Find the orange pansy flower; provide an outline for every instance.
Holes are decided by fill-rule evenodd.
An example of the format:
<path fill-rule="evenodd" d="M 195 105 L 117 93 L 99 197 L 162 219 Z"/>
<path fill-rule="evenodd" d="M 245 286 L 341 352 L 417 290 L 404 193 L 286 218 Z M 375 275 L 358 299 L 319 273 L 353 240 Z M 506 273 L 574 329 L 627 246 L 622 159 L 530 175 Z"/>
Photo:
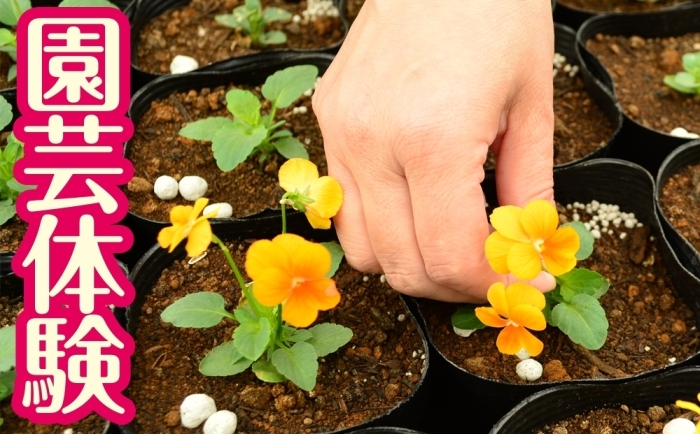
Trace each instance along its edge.
<path fill-rule="evenodd" d="M 170 213 L 170 218 L 172 225 L 161 230 L 158 236 L 158 243 L 163 248 L 169 248 L 170 253 L 187 237 L 186 251 L 189 257 L 198 257 L 207 249 L 212 240 L 212 230 L 208 219 L 216 215 L 217 211 L 198 217 L 208 203 L 208 199 L 204 198 L 196 199 L 194 206 L 175 206 Z"/>
<path fill-rule="evenodd" d="M 574 268 L 577 262 L 575 255 L 580 247 L 580 240 L 576 230 L 570 227 L 557 228 L 559 221 L 558 213 L 552 204 L 544 200 L 536 200 L 529 203 L 523 208 L 512 206 L 503 206 L 494 210 L 490 217 L 491 224 L 496 230 L 486 239 L 485 254 L 491 266 L 497 273 L 504 274 L 511 273 L 519 279 L 527 280 L 535 278 L 543 269 L 555 276 L 562 275 Z"/>
<path fill-rule="evenodd" d="M 293 234 L 280 234 L 272 240 L 260 240 L 253 243 L 247 253 L 245 268 L 248 275 L 253 281 L 253 295 L 262 305 L 272 307 L 283 303 L 282 318 L 293 327 L 307 327 L 316 320 L 319 310 L 328 310 L 337 306 L 340 300 L 340 295 L 333 280 L 325 277 L 331 267 L 331 255 L 323 245 L 307 241 L 301 237 Z"/>
<path fill-rule="evenodd" d="M 480 307 L 475 309 L 475 313 L 481 322 L 490 327 L 503 328 L 498 337 L 496 344 L 500 352 L 504 354 L 514 355 L 524 348 L 533 357 L 539 355 L 543 348 L 543 343 L 526 329 L 540 331 L 546 328 L 546 321 L 542 312 L 546 304 L 544 295 L 532 286 L 522 283 L 513 283 L 506 288 L 503 283 L 497 282 L 489 288 L 487 295 L 488 300 L 492 307 Z"/>

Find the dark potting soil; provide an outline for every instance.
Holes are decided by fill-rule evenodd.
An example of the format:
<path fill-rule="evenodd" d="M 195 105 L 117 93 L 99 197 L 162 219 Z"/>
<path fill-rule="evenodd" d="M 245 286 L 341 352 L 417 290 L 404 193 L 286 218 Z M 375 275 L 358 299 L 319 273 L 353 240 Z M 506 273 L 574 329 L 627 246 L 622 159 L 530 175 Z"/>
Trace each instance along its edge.
<path fill-rule="evenodd" d="M 199 362 L 212 348 L 230 339 L 236 326 L 227 320 L 210 329 L 179 329 L 162 322 L 159 316 L 165 308 L 187 294 L 204 291 L 217 292 L 224 296 L 229 312 L 238 304 L 241 293 L 220 249 L 211 246 L 206 257 L 190 266 L 187 260 L 178 261 L 163 272 L 141 309 L 132 369 L 133 374 L 128 393 L 138 409 L 134 425 L 138 432 L 159 432 L 172 434 L 201 433 L 201 428 L 194 430 L 182 428 L 179 421 L 179 406 L 187 395 L 204 392 L 214 399 L 219 410 L 227 409 L 237 414 L 238 422 L 237 433 L 305 433 L 330 431 L 356 425 L 386 412 L 410 395 L 418 383 L 424 366 L 422 341 L 397 293 L 375 275 L 366 277 L 343 263 L 334 279 L 342 296 L 338 308 L 320 314 L 318 322 L 334 322 L 352 328 L 354 336 L 349 344 L 320 360 L 317 387 L 311 392 L 304 392 L 290 382 L 271 384 L 260 381 L 249 371 L 230 377 L 206 377 L 198 371 Z M 248 242 L 230 246 L 237 264 L 242 269 Z"/>
<path fill-rule="evenodd" d="M 347 15 L 348 19 L 351 23 L 356 19 L 361 9 L 365 2 L 365 0 L 346 0 Z"/>
<path fill-rule="evenodd" d="M 663 188 L 660 200 L 661 206 L 664 214 L 675 228 L 700 252 L 700 233 L 698 229 L 700 226 L 700 164 L 685 167 L 680 171 L 669 178 L 666 184 Z"/>
<path fill-rule="evenodd" d="M 611 122 L 588 94 L 579 73 L 572 77 L 562 69 L 569 64 L 565 62 L 554 78 L 554 100 L 553 104 L 555 117 L 554 134 L 554 165 L 560 165 L 586 157 L 605 145 L 611 139 L 614 132 Z M 495 168 L 496 159 L 494 153 L 490 152 L 485 166 L 488 170 Z"/>
<path fill-rule="evenodd" d="M 137 66 L 148 72 L 159 74 L 170 72 L 170 63 L 176 55 L 185 55 L 195 58 L 201 67 L 213 62 L 263 51 L 285 49 L 316 49 L 330 46 L 340 41 L 344 33 L 342 23 L 339 18 L 329 17 L 319 17 L 314 21 L 294 23 L 290 20 L 270 24 L 266 30 L 282 30 L 287 36 L 287 43 L 270 45 L 262 49 L 250 47 L 250 39 L 237 30 L 225 26 L 214 20 L 217 14 L 231 14 L 234 8 L 244 4 L 244 0 L 193 0 L 188 4 L 164 13 L 150 21 L 140 33 L 140 41 L 137 51 Z M 289 2 L 282 0 L 262 0 L 263 7 L 275 6 L 284 9 L 294 15 L 301 15 L 307 6 L 307 1 Z"/>
<path fill-rule="evenodd" d="M 25 221 L 21 220 L 19 216 L 15 214 L 15 216 L 0 226 L 0 252 L 17 251 L 18 248 L 26 232 L 28 225 Z"/>
<path fill-rule="evenodd" d="M 228 89 L 222 86 L 212 90 L 207 88 L 197 91 L 175 93 L 166 99 L 155 101 L 139 122 L 131 143 L 130 160 L 134 163 L 135 177 L 125 190 L 129 201 L 130 211 L 140 216 L 159 221 L 169 221 L 169 210 L 176 205 L 192 205 L 179 195 L 174 200 L 162 201 L 153 192 L 152 185 L 160 175 L 169 175 L 178 180 L 187 175 L 199 175 L 209 183 L 206 197 L 210 199 L 210 203 L 227 202 L 233 206 L 233 216 L 239 217 L 256 213 L 268 208 L 279 209 L 279 200 L 284 192 L 278 185 L 278 170 L 285 159 L 274 152 L 262 165 L 258 163 L 258 156 L 253 156 L 232 171 L 224 173 L 218 167 L 213 155 L 211 143 L 191 140 L 178 135 L 179 130 L 189 122 L 212 116 L 232 116 L 226 108 L 225 94 Z M 321 133 L 311 106 L 311 98 L 303 96 L 293 106 L 304 106 L 309 111 L 305 114 L 293 114 L 292 106 L 279 112 L 276 119 L 288 122 L 281 128 L 289 129 L 298 140 L 305 144 L 311 160 L 318 166 L 321 175 L 327 174 L 327 169 Z M 265 115 L 269 109 L 269 102 L 264 100 L 262 110 Z M 260 97 L 259 88 L 250 89 Z"/>
<path fill-rule="evenodd" d="M 651 236 L 647 226 L 631 229 L 610 226 L 614 235 L 603 234 L 596 242 L 593 255 L 576 265 L 599 273 L 611 281 L 610 289 L 600 300 L 609 321 L 607 341 L 599 351 L 589 351 L 573 343 L 559 330 L 549 325 L 545 331 L 533 333 L 544 342 L 544 351 L 536 358 L 544 367 L 543 377 L 536 382 L 555 382 L 572 379 L 609 378 L 621 378 L 664 367 L 677 361 L 681 361 L 698 352 L 700 336 L 693 313 L 677 293 L 666 271 L 655 240 Z M 477 331 L 467 338 L 462 338 L 454 333 L 450 320 L 457 307 L 453 304 L 420 300 L 421 309 L 425 316 L 430 334 L 439 350 L 449 359 L 463 368 L 480 376 L 510 383 L 526 383 L 515 374 L 515 367 L 520 360 L 516 357 L 501 354 L 495 345 L 500 329 L 488 328 Z M 591 216 L 580 210 L 582 221 L 587 222 Z M 561 214 L 564 210 L 571 221 L 572 212 L 560 207 Z M 623 233 L 627 234 L 623 240 L 618 237 Z"/>
<path fill-rule="evenodd" d="M 618 408 L 607 408 L 594 410 L 584 414 L 575 416 L 564 421 L 551 424 L 533 432 L 532 434 L 620 434 L 624 433 L 645 434 L 654 434 L 661 433 L 665 424 L 678 417 L 684 417 L 696 422 L 699 417 L 694 413 L 685 411 L 672 404 L 663 406 L 653 406 L 644 411 L 635 410 L 623 405 Z"/>
<path fill-rule="evenodd" d="M 0 432 L 11 434 L 63 434 L 66 429 L 73 428 L 73 434 L 100 434 L 104 429 L 106 422 L 94 413 L 75 424 L 66 426 L 56 425 L 36 425 L 15 415 L 11 407 L 11 400 L 8 398 L 0 402 L 0 417 L 4 419 L 4 423 L 0 428 Z M 0 328 L 14 324 L 18 315 L 24 307 L 20 297 L 12 299 L 5 297 L 0 297 Z"/>
<path fill-rule="evenodd" d="M 638 1 L 626 0 L 557 0 L 562 4 L 567 6 L 594 12 L 637 12 L 657 10 L 667 8 L 678 4 L 687 2 L 689 0 L 666 0 L 650 1 L 642 0 Z"/>
<path fill-rule="evenodd" d="M 7 80 L 9 69 L 14 62 L 10 58 L 8 54 L 3 51 L 0 55 L 0 89 L 5 89 L 12 88 L 16 87 L 16 79 L 8 82 Z"/>
<path fill-rule="evenodd" d="M 682 71 L 682 54 L 700 51 L 700 33 L 690 33 L 679 37 L 645 39 L 637 36 L 628 37 L 622 36 L 597 35 L 587 42 L 587 47 L 604 65 L 611 74 L 614 84 L 616 96 L 626 114 L 632 119 L 649 128 L 668 133 L 679 126 L 691 132 L 700 133 L 700 118 L 697 114 L 700 107 L 700 98 L 675 91 L 664 84 L 664 77 Z"/>

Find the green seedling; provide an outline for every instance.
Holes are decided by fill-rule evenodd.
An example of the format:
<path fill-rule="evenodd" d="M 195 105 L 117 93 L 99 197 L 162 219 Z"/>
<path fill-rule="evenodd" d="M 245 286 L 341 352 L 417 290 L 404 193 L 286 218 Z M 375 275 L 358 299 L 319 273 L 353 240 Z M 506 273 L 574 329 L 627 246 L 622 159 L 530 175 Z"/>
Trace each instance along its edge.
<path fill-rule="evenodd" d="M 13 175 L 13 170 L 15 162 L 23 157 L 23 144 L 16 139 L 12 132 L 7 138 L 7 144 L 3 150 L 0 150 L 0 226 L 11 219 L 16 213 L 15 202 L 20 192 L 32 187 L 25 186 L 16 181 Z M 4 98 L 0 96 L 0 130 L 4 129 L 12 120 L 12 110 L 11 106 Z"/>
<path fill-rule="evenodd" d="M 31 8 L 30 0 L 0 0 L 0 22 L 13 29 L 17 26 L 17 23 L 22 13 Z M 16 35 L 13 30 L 2 28 L 0 31 L 0 51 L 6 52 L 13 62 L 16 62 Z M 58 5 L 63 7 L 74 6 L 104 6 L 115 7 L 117 6 L 106 0 L 64 0 Z M 13 63 L 8 70 L 7 82 L 13 81 L 16 77 L 16 64 Z"/>
<path fill-rule="evenodd" d="M 212 150 L 218 166 L 224 172 L 231 171 L 250 156 L 259 153 L 260 164 L 275 150 L 287 159 L 296 158 L 308 159 L 308 154 L 303 145 L 287 130 L 276 130 L 286 122 L 284 120 L 275 122 L 276 110 L 288 107 L 306 91 L 314 86 L 319 70 L 310 64 L 286 68 L 268 77 L 262 88 L 262 94 L 270 103 L 270 114 L 261 115 L 261 103 L 253 93 L 247 90 L 235 89 L 227 92 L 226 97 L 228 110 L 233 115 L 233 119 L 226 117 L 211 117 L 188 124 L 180 130 L 179 135 L 190 139 L 212 142 Z"/>
<path fill-rule="evenodd" d="M 259 0 L 246 0 L 244 5 L 235 8 L 232 14 L 220 14 L 215 17 L 216 21 L 225 26 L 242 30 L 244 34 L 250 37 L 251 41 L 251 45 L 261 47 L 274 44 L 283 44 L 288 40 L 284 32 L 277 30 L 265 31 L 266 26 L 271 22 L 287 20 L 291 18 L 292 14 L 282 9 L 274 7 L 270 7 L 263 9 Z"/>
<path fill-rule="evenodd" d="M 664 78 L 664 83 L 668 86 L 679 92 L 697 95 L 700 95 L 700 51 L 693 53 L 687 53 L 683 55 L 682 60 L 684 71 L 676 73 L 675 75 L 669 75 Z"/>
<path fill-rule="evenodd" d="M 0 328 L 0 401 L 6 399 L 13 393 L 13 389 L 16 373 L 13 369 L 15 361 L 15 325 L 7 327 Z M 3 419 L 0 417 L 0 427 L 3 423 Z"/>

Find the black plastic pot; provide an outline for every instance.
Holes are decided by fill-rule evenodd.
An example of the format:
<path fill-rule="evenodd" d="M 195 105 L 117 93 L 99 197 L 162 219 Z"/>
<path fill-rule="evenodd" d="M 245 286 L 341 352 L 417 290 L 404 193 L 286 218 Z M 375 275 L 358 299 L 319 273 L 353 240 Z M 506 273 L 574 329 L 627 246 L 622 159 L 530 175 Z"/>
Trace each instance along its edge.
<path fill-rule="evenodd" d="M 610 74 L 600 61 L 586 48 L 586 42 L 597 34 L 633 36 L 634 35 L 646 38 L 669 37 L 700 31 L 700 2 L 661 11 L 641 13 L 616 13 L 599 15 L 585 22 L 577 33 L 577 48 L 582 65 L 581 72 L 584 76 L 591 75 L 598 86 L 606 88 L 615 95 L 613 82 Z M 623 110 L 624 119 L 623 128 L 611 151 L 611 157 L 624 159 L 639 164 L 655 176 L 661 163 L 674 149 L 691 140 L 672 136 L 666 133 L 648 128 L 630 118 Z"/>
<path fill-rule="evenodd" d="M 700 278 L 700 254 L 688 240 L 675 228 L 664 214 L 660 203 L 661 193 L 669 178 L 687 166 L 695 164 L 700 164 L 700 139 L 679 147 L 665 159 L 660 168 L 657 176 L 655 192 L 655 200 L 663 229 L 672 247 L 680 259 L 682 264 L 696 276 Z"/>
<path fill-rule="evenodd" d="M 238 85 L 260 85 L 274 72 L 293 65 L 312 64 L 318 67 L 321 74 L 327 69 L 333 59 L 333 55 L 323 54 L 303 54 L 222 72 L 217 71 L 195 72 L 185 74 L 164 76 L 153 81 L 136 93 L 132 99 L 129 115 L 136 126 L 143 115 L 150 107 L 152 101 L 167 97 L 174 92 L 207 87 L 214 87 L 234 83 Z M 130 252 L 130 259 L 139 258 L 156 242 L 158 232 L 163 228 L 170 225 L 170 222 L 160 222 L 148 219 L 129 212 L 124 222 L 135 234 L 134 246 Z M 219 227 L 239 222 L 234 226 L 247 233 L 256 233 L 264 224 L 271 225 L 277 230 L 281 227 L 281 215 L 279 210 L 267 210 L 241 218 L 215 219 L 211 221 L 215 233 L 219 234 Z M 309 224 L 304 214 L 288 209 L 287 222 L 290 231 L 307 228 Z M 131 141 L 125 145 L 125 157 L 131 158 Z M 240 222 L 250 222 L 248 225 Z"/>
<path fill-rule="evenodd" d="M 355 431 L 351 431 L 352 434 L 425 434 L 421 432 L 408 429 L 392 427 L 377 427 L 373 428 L 363 429 Z"/>
<path fill-rule="evenodd" d="M 132 70 L 132 82 L 136 90 L 159 77 L 171 74 L 154 74 L 139 68 L 136 64 L 136 55 L 140 38 L 140 33 L 147 24 L 154 18 L 172 9 L 188 4 L 191 0 L 137 0 L 136 8 L 133 18 L 131 36 Z M 292 49 L 279 49 L 227 59 L 222 61 L 213 62 L 198 69 L 197 71 L 224 71 L 256 63 L 265 62 L 298 54 L 321 53 L 336 53 L 340 47 L 344 39 L 331 46 L 312 50 Z M 334 0 L 338 7 L 340 18 L 343 24 L 346 36 L 349 26 L 345 12 L 345 0 Z"/>
<path fill-rule="evenodd" d="M 700 321 L 700 280 L 688 272 L 680 263 L 661 230 L 654 203 L 654 181 L 650 174 L 638 166 L 628 162 L 610 159 L 598 159 L 554 172 L 555 197 L 560 203 L 589 202 L 593 200 L 616 204 L 628 212 L 634 212 L 638 219 L 649 227 L 658 241 L 659 252 L 664 259 L 664 263 L 676 289 L 694 313 L 696 318 Z M 438 382 L 441 392 L 446 398 L 439 402 L 431 413 L 435 421 L 445 425 L 439 427 L 438 432 L 456 432 L 466 426 L 470 426 L 470 433 L 485 433 L 510 409 L 531 394 L 562 383 L 512 384 L 480 377 L 465 370 L 448 359 L 437 349 L 431 336 L 427 332 L 433 358 L 433 366 L 440 375 Z M 572 380 L 564 383 L 621 384 L 656 373 L 668 371 L 669 367 L 650 371 L 622 379 L 606 379 Z M 490 179 L 483 185 L 488 204 L 496 204 L 495 189 Z M 678 360 L 679 364 L 687 364 L 700 361 L 700 352 L 684 360 Z M 419 319 L 425 323 L 425 317 Z"/>
<path fill-rule="evenodd" d="M 645 410 L 649 407 L 669 405 L 680 399 L 696 403 L 700 384 L 700 368 L 696 367 L 675 369 L 665 373 L 623 384 L 603 384 L 558 386 L 531 396 L 526 399 L 514 408 L 496 424 L 489 434 L 524 434 L 533 433 L 544 426 L 596 409 L 625 405 L 636 410 Z"/>
<path fill-rule="evenodd" d="M 428 354 L 428 344 L 423 331 L 410 311 L 409 315 L 422 339 L 426 354 L 425 367 L 420 380 L 410 397 L 383 415 L 359 425 L 352 427 L 333 431 L 333 434 L 350 434 L 362 429 L 385 426 L 412 429 L 422 429 L 421 425 L 427 404 L 437 391 L 433 388 L 435 375 L 431 367 L 431 360 Z M 162 271 L 175 261 L 183 259 L 185 255 L 184 246 L 180 245 L 171 255 L 156 244 L 146 253 L 130 275 L 130 279 L 134 285 L 137 293 L 134 303 L 126 309 L 125 317 L 127 330 L 133 335 L 139 324 L 139 318 L 146 296 L 150 294 Z M 223 227 L 218 236 L 225 241 L 230 240 L 251 238 L 250 226 L 245 227 L 242 233 L 235 223 Z M 325 241 L 335 237 L 334 231 L 315 231 L 303 230 L 299 232 L 316 241 Z M 260 224 L 261 231 L 255 234 L 253 238 L 268 238 L 279 234 L 279 225 L 272 228 L 270 224 Z M 137 434 L 136 430 L 131 425 L 119 427 L 122 434 Z M 361 431 L 364 432 L 393 432 L 409 434 L 415 432 L 399 430 L 400 431 Z"/>
<path fill-rule="evenodd" d="M 606 14 L 613 14 L 616 12 L 601 12 L 591 11 L 567 5 L 557 1 L 556 9 L 554 11 L 554 21 L 563 24 L 572 28 L 577 29 L 587 20 L 595 16 Z M 692 0 L 687 2 L 671 6 L 663 9 L 659 9 L 659 11 L 674 9 L 687 6 L 697 2 L 697 0 Z M 639 13 L 647 13 L 645 12 L 636 12 Z"/>

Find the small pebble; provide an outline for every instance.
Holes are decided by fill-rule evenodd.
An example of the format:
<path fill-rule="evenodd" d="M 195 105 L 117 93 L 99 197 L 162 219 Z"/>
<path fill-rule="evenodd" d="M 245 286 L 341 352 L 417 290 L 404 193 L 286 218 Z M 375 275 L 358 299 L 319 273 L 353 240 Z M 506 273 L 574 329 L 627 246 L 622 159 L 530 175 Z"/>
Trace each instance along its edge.
<path fill-rule="evenodd" d="M 699 135 L 695 133 L 688 132 L 686 129 L 680 127 L 673 129 L 670 133 L 670 135 L 681 138 L 694 139 L 700 138 L 700 135 Z"/>
<path fill-rule="evenodd" d="M 206 215 L 215 211 L 218 213 L 212 217 L 215 218 L 229 218 L 233 215 L 233 210 L 231 205 L 227 203 L 217 203 L 206 206 L 203 211 L 203 215 Z"/>
<path fill-rule="evenodd" d="M 527 352 L 525 348 L 522 348 L 519 352 L 515 354 L 520 360 L 526 360 L 531 358 L 530 354 Z"/>
<path fill-rule="evenodd" d="M 364 276 L 363 278 L 363 282 L 368 282 L 369 280 L 369 276 Z"/>
<path fill-rule="evenodd" d="M 206 194 L 208 187 L 207 181 L 198 176 L 184 176 L 181 180 L 179 184 L 179 191 L 182 197 L 187 200 L 194 201 L 202 197 Z"/>
<path fill-rule="evenodd" d="M 696 430 L 695 424 L 691 421 L 687 419 L 683 418 L 677 418 L 672 420 L 665 425 L 663 430 L 663 434 L 695 434 Z"/>
<path fill-rule="evenodd" d="M 523 360 L 516 365 L 516 372 L 519 377 L 524 380 L 529 381 L 534 381 L 541 378 L 543 371 L 543 367 L 536 359 L 529 359 Z"/>
<path fill-rule="evenodd" d="M 380 282 L 382 283 L 386 283 L 387 279 L 386 281 L 386 277 L 383 273 L 380 277 Z"/>
<path fill-rule="evenodd" d="M 644 349 L 644 351 L 648 352 L 649 351 L 652 349 L 648 346 L 645 346 Z"/>
<path fill-rule="evenodd" d="M 627 234 L 628 233 L 621 233 L 619 236 L 620 239 L 622 240 L 626 238 Z"/>
<path fill-rule="evenodd" d="M 475 333 L 475 329 L 461 329 L 454 326 L 453 327 L 454 333 L 461 337 L 469 337 L 474 331 Z"/>
<path fill-rule="evenodd" d="M 237 427 L 237 417 L 235 413 L 227 410 L 222 410 L 215 413 L 208 418 L 203 428 L 203 434 L 234 434 Z"/>
<path fill-rule="evenodd" d="M 601 235 L 600 231 L 596 229 L 592 229 L 591 232 L 592 236 L 596 239 L 600 239 Z"/>
<path fill-rule="evenodd" d="M 74 432 L 72 428 L 69 428 L 65 430 L 64 429 L 63 434 L 73 434 Z"/>
<path fill-rule="evenodd" d="M 210 397 L 204 394 L 194 394 L 186 397 L 180 407 L 180 417 L 183 426 L 187 428 L 196 428 L 216 412 L 216 405 L 214 400 Z"/>
<path fill-rule="evenodd" d="M 406 317 L 404 314 L 399 314 L 401 315 L 398 315 L 397 319 L 400 323 L 401 322 L 405 321 Z"/>
<path fill-rule="evenodd" d="M 180 74 L 190 72 L 200 67 L 197 60 L 191 57 L 183 55 L 176 55 L 173 59 L 170 65 L 170 72 L 173 74 Z"/>
<path fill-rule="evenodd" d="M 157 197 L 163 200 L 169 200 L 173 199 L 177 196 L 178 192 L 178 182 L 172 177 L 164 175 L 157 178 L 153 186 L 153 190 Z"/>

